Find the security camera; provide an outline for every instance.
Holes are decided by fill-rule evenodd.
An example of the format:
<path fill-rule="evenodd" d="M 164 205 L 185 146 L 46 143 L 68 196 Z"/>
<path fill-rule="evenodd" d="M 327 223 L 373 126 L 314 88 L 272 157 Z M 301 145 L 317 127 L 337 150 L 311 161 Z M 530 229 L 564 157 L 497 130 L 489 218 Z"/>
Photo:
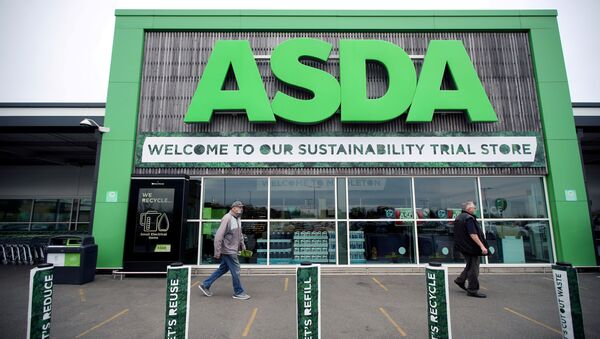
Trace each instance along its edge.
<path fill-rule="evenodd" d="M 99 132 L 104 133 L 110 132 L 110 128 L 99 125 L 97 122 L 92 119 L 86 119 L 88 118 L 84 119 L 80 122 L 81 127 L 82 126 L 90 127 L 95 128 L 97 128 Z"/>

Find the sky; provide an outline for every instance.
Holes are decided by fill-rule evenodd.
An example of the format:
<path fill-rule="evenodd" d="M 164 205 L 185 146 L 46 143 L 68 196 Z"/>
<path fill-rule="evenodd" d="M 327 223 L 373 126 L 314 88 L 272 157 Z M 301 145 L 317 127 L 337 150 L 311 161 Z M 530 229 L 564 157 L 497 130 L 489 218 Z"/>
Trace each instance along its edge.
<path fill-rule="evenodd" d="M 581 0 L 523 1 L 505 0 L 501 1 L 431 0 L 396 1 L 386 0 L 304 0 L 300 1 L 244 0 L 173 0 L 169 1 L 143 0 L 0 0 L 0 98 L 0 102 L 19 102 L 102 103 L 106 101 L 115 17 L 114 9 L 290 9 L 366 10 L 495 9 L 558 9 L 558 20 L 572 102 L 600 102 L 600 37 L 600 0 Z"/>

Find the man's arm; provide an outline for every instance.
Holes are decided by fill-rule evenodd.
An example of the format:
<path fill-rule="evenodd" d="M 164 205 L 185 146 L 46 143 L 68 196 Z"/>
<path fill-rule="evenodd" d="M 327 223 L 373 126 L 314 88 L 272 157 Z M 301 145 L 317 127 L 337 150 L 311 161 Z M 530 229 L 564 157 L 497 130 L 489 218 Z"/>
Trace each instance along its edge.
<path fill-rule="evenodd" d="M 475 224 L 476 221 L 470 218 L 469 218 L 466 223 L 468 233 L 472 240 L 478 245 L 482 252 L 485 256 L 488 252 L 488 250 L 487 249 L 479 238 L 478 234 L 477 227 Z"/>
<path fill-rule="evenodd" d="M 219 259 L 221 255 L 223 239 L 224 236 L 229 222 L 229 216 L 230 215 L 226 214 L 221 221 L 221 223 L 215 235 L 214 244 L 214 258 Z"/>
<path fill-rule="evenodd" d="M 470 234 L 471 239 L 479 246 L 483 254 L 486 255 L 488 252 L 487 248 L 485 247 L 479 238 L 480 237 L 476 234 Z"/>
<path fill-rule="evenodd" d="M 246 249 L 246 246 L 244 241 L 244 237 L 241 220 L 239 219 L 237 219 L 238 224 L 239 226 L 240 238 L 240 242 L 239 249 L 243 251 L 247 250 Z"/>

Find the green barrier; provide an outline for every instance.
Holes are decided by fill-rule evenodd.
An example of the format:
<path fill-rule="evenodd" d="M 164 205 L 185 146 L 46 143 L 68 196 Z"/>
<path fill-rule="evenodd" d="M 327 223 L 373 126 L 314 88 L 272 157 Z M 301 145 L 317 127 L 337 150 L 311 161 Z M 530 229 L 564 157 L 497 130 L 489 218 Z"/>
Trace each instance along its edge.
<path fill-rule="evenodd" d="M 321 302 L 320 283 L 320 265 L 312 265 L 309 263 L 302 263 L 301 266 L 297 266 L 296 275 L 296 291 L 297 335 L 297 339 L 317 339 L 321 337 L 321 310 L 320 306 Z"/>
<path fill-rule="evenodd" d="M 552 266 L 555 291 L 557 299 L 559 319 L 563 338 L 575 338 L 573 339 L 585 338 L 581 305 L 578 283 L 577 270 L 568 263 L 558 262 Z"/>
<path fill-rule="evenodd" d="M 174 263 L 168 266 L 167 271 L 166 315 L 165 322 L 165 338 L 171 339 L 188 338 L 189 307 L 190 291 L 189 287 L 191 279 L 191 271 L 189 266 L 185 266 L 181 263 Z"/>
<path fill-rule="evenodd" d="M 428 326 L 429 338 L 452 338 L 451 331 L 450 311 L 449 307 L 448 284 L 448 274 L 447 267 L 443 267 L 440 263 L 430 263 L 426 270 L 426 285 Z"/>
<path fill-rule="evenodd" d="M 27 338 L 32 339 L 49 338 L 50 334 L 53 294 L 53 280 L 54 266 L 51 264 L 42 264 L 30 270 L 30 276 L 29 297 L 28 312 Z"/>

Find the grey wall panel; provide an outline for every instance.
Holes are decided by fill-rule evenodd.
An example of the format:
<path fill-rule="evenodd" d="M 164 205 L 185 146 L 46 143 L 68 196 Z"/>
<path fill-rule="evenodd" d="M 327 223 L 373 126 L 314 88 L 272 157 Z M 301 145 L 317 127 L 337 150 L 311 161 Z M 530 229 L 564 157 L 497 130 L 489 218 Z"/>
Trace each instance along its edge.
<path fill-rule="evenodd" d="M 401 135 L 405 133 L 430 133 L 442 131 L 474 133 L 534 131 L 541 132 L 541 127 L 528 36 L 526 32 L 429 32 L 417 33 L 387 32 L 147 32 L 140 100 L 138 132 L 150 132 L 154 131 L 204 133 L 209 132 L 315 133 L 324 134 L 333 132 L 364 133 L 382 132 L 391 135 Z M 341 124 L 338 114 L 325 122 L 317 125 L 298 125 L 280 121 L 275 124 L 250 124 L 243 113 L 229 112 L 214 115 L 211 124 L 184 124 L 183 119 L 215 41 L 225 39 L 240 39 L 249 41 L 255 55 L 270 55 L 275 47 L 285 40 L 297 37 L 311 37 L 329 41 L 334 47 L 331 55 L 338 55 L 339 39 L 375 39 L 389 41 L 400 46 L 410 55 L 425 55 L 429 40 L 450 39 L 462 40 L 498 116 L 499 123 L 469 123 L 465 115 L 451 112 L 437 113 L 431 123 L 409 124 L 405 123 L 406 115 L 385 123 L 373 124 Z M 190 168 L 135 168 L 135 174 L 182 173 L 204 175 L 326 175 L 334 174 L 355 175 L 466 175 L 545 174 L 546 168 L 354 168 L 336 169 L 318 168 L 296 169 L 254 169 L 248 168 L 230 169 Z M 308 94 L 285 85 L 275 78 L 269 68 L 268 59 L 259 59 L 257 63 L 268 95 L 271 99 L 278 90 L 301 98 L 307 98 Z M 384 95 L 387 85 L 387 77 L 383 68 L 374 64 L 368 66 L 368 86 L 370 98 Z M 339 60 L 331 59 L 326 63 L 309 62 L 339 78 Z M 224 88 L 234 89 L 234 78 L 228 78 Z M 418 73 L 423 61 L 415 58 L 414 62 Z M 445 82 L 442 87 L 449 88 Z"/>

